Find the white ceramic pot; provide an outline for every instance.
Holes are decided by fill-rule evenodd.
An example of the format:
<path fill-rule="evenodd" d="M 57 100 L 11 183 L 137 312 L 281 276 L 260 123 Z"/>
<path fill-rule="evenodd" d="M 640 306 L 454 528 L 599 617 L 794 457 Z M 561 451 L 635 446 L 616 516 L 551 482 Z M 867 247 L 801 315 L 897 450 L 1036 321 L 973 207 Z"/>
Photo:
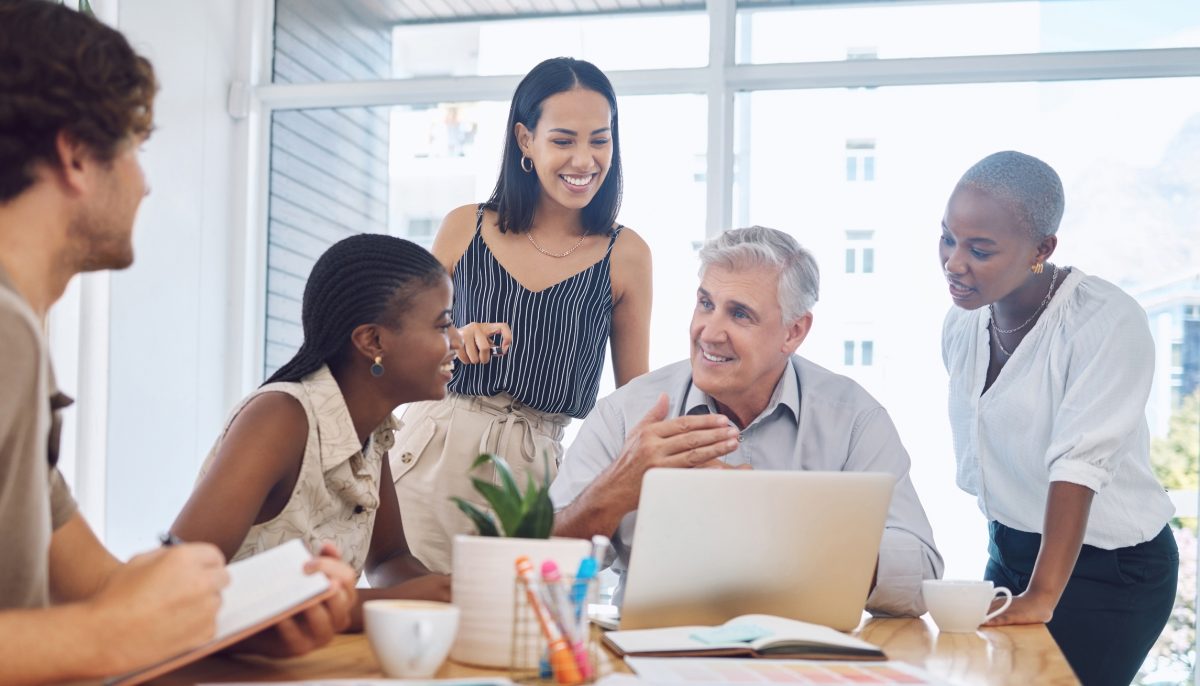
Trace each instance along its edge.
<path fill-rule="evenodd" d="M 518 556 L 527 556 L 538 570 L 545 560 L 553 560 L 560 568 L 573 574 L 582 559 L 591 553 L 590 541 L 569 538 L 535 539 L 504 538 L 458 535 L 454 539 L 452 563 L 452 601 L 460 610 L 459 629 L 449 657 L 456 662 L 485 667 L 527 669 L 536 667 L 536 655 L 533 663 L 511 664 L 514 608 L 514 589 L 516 581 L 515 561 Z M 527 635 L 538 630 L 534 624 L 520 629 Z"/>

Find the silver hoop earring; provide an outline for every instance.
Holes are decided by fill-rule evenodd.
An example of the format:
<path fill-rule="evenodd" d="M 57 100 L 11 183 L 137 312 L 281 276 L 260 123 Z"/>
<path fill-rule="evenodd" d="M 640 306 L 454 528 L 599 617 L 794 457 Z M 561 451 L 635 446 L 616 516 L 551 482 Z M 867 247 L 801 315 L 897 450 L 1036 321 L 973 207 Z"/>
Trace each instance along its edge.
<path fill-rule="evenodd" d="M 523 154 L 520 161 L 520 166 L 522 170 L 526 173 L 530 173 L 533 169 L 533 165 L 532 161 Z M 528 161 L 528 166 L 525 165 Z"/>

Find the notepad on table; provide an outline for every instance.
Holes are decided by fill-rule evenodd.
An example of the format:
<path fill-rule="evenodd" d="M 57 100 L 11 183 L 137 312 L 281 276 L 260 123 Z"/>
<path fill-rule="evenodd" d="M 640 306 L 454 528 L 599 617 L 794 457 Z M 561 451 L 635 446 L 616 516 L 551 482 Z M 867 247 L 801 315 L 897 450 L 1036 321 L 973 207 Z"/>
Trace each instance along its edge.
<path fill-rule="evenodd" d="M 740 626 L 757 630 L 744 633 L 761 637 L 746 641 L 712 642 L 707 637 L 714 635 L 711 627 L 689 626 L 609 632 L 604 635 L 604 642 L 621 656 L 662 657 L 685 656 L 727 656 L 854 660 L 885 660 L 886 656 L 881 649 L 874 645 L 824 626 L 768 615 L 743 615 L 730 620 L 718 628 L 731 635 L 742 633 Z"/>
<path fill-rule="evenodd" d="M 129 686 L 143 682 L 223 649 L 259 632 L 332 596 L 336 591 L 325 574 L 305 574 L 302 567 L 312 557 L 300 540 L 295 539 L 257 555 L 227 565 L 229 583 L 222 591 L 222 601 L 216 620 L 216 632 L 212 639 L 198 647 L 141 669 L 115 677 L 106 683 L 112 686 Z"/>

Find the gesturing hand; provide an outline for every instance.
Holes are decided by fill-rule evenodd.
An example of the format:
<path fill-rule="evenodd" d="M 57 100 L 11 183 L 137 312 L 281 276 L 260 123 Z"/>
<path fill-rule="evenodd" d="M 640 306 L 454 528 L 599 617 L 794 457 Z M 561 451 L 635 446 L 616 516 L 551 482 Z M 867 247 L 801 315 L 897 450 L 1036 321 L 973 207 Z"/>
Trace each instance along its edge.
<path fill-rule="evenodd" d="M 513 342 L 512 332 L 508 324 L 503 322 L 489 323 L 472 322 L 458 329 L 463 338 L 463 347 L 457 354 L 459 360 L 465 364 L 485 364 L 491 360 L 492 335 L 500 334 L 500 355 L 506 355 Z"/>
<path fill-rule="evenodd" d="M 669 407 L 667 395 L 662 394 L 651 409 L 628 434 L 620 454 L 610 469 L 605 487 L 627 513 L 637 508 L 643 474 L 650 469 L 659 467 L 684 468 L 709 466 L 716 459 L 736 450 L 738 432 L 723 415 L 715 414 L 684 416 L 666 419 Z"/>

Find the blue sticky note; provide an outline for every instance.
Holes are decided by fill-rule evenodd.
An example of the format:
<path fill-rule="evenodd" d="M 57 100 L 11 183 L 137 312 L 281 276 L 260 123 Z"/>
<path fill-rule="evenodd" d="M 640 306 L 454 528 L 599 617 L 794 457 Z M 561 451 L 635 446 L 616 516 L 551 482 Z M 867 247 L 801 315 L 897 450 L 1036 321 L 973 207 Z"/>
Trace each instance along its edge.
<path fill-rule="evenodd" d="M 708 645 L 715 645 L 733 643 L 747 643 L 772 635 L 772 631 L 751 623 L 733 623 L 699 630 L 690 634 L 690 638 Z"/>

